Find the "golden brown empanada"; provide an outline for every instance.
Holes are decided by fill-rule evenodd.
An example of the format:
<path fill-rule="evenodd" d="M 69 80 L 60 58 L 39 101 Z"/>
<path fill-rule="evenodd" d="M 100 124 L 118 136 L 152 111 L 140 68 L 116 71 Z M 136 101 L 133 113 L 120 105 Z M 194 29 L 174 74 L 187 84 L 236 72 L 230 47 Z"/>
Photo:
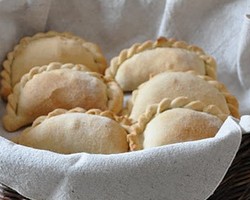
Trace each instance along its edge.
<path fill-rule="evenodd" d="M 188 71 L 192 70 L 201 75 L 206 75 L 216 79 L 216 64 L 214 59 L 210 56 L 205 54 L 202 49 L 201 49 L 196 46 L 190 45 L 182 41 L 177 41 L 172 39 L 160 38 L 156 41 L 147 41 L 142 44 L 134 44 L 131 48 L 123 50 L 118 57 L 112 58 L 110 66 L 106 71 L 106 75 L 110 76 L 115 78 L 115 79 L 124 91 L 131 91 L 135 89 L 142 83 L 149 79 L 150 75 L 154 75 L 168 70 L 175 71 Z"/>
<path fill-rule="evenodd" d="M 110 111 L 102 111 L 95 109 L 85 112 L 85 110 L 80 108 L 76 108 L 69 111 L 62 109 L 56 109 L 47 116 L 42 116 L 35 120 L 32 126 L 26 129 L 18 136 L 14 138 L 14 142 L 27 146 L 39 149 L 49 150 L 54 152 L 66 154 L 82 152 L 90 153 L 103 154 L 122 153 L 128 151 L 128 147 L 126 126 L 129 125 L 129 121 L 124 118 L 126 117 L 117 117 Z"/>
<path fill-rule="evenodd" d="M 239 118 L 238 103 L 235 97 L 229 93 L 223 84 L 206 76 L 195 75 L 191 72 L 163 72 L 153 77 L 148 81 L 139 86 L 139 88 L 133 92 L 131 100 L 129 102 L 129 110 L 131 110 L 130 117 L 136 121 L 140 115 L 145 112 L 147 106 L 153 104 L 158 103 L 164 98 L 174 99 L 180 96 L 185 96 L 194 101 L 198 100 L 202 101 L 205 105 L 215 105 L 219 107 L 224 114 L 228 115 L 232 115 Z"/>
<path fill-rule="evenodd" d="M 110 110 L 117 113 L 122 109 L 123 99 L 123 92 L 115 81 L 107 79 L 98 73 L 92 72 L 86 72 L 83 65 L 66 64 L 56 63 L 52 63 L 41 67 L 34 67 L 29 73 L 24 75 L 20 82 L 15 86 L 13 94 L 9 95 L 8 100 L 7 111 L 3 119 L 4 127 L 9 131 L 14 131 L 23 126 L 30 124 L 38 117 L 42 115 L 46 115 L 50 112 L 57 108 L 71 109 L 75 107 L 81 107 L 85 109 L 97 108 L 103 110 Z"/>
<path fill-rule="evenodd" d="M 82 64 L 88 67 L 92 71 L 102 73 L 104 73 L 106 66 L 106 61 L 99 47 L 95 44 L 86 41 L 81 38 L 69 33 L 60 33 L 52 31 L 45 33 L 39 33 L 31 37 L 26 37 L 20 40 L 20 43 L 15 47 L 13 51 L 8 54 L 7 59 L 3 64 L 3 70 L 1 74 L 2 78 L 2 84 L 1 93 L 2 97 L 6 99 L 11 92 L 16 83 L 20 81 L 22 76 L 27 73 L 35 66 L 39 66 L 46 65 L 52 62 L 71 63 L 78 64 Z"/>
<path fill-rule="evenodd" d="M 199 101 L 191 101 L 185 97 L 179 97 L 173 100 L 167 99 L 163 99 L 159 104 L 155 104 L 148 107 L 146 112 L 142 115 L 140 117 L 137 123 L 132 126 L 131 132 L 128 136 L 130 147 L 132 151 L 170 144 L 181 142 L 189 141 L 198 140 L 210 137 L 214 137 L 223 123 L 227 116 L 228 115 L 223 114 L 217 106 L 213 105 L 206 105 Z"/>

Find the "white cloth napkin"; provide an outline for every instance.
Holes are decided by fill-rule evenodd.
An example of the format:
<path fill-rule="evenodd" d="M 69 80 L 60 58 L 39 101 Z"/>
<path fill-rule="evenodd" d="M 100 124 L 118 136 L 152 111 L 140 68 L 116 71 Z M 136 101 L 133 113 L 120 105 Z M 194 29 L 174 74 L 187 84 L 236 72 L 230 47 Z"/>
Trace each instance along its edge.
<path fill-rule="evenodd" d="M 128 48 L 134 43 L 156 38 L 160 36 L 173 37 L 202 47 L 208 53 L 216 58 L 218 65 L 218 77 L 239 100 L 241 114 L 245 116 L 239 122 L 230 117 L 226 121 L 215 138 L 160 147 L 143 151 L 113 155 L 92 155 L 83 153 L 70 155 L 61 155 L 46 151 L 37 150 L 13 144 L 0 136 L 0 181 L 16 190 L 25 196 L 34 199 L 129 199 L 137 199 L 202 200 L 211 195 L 225 174 L 237 151 L 241 140 L 241 133 L 249 131 L 250 118 L 250 82 L 248 76 L 250 72 L 250 35 L 250 19 L 248 15 L 249 5 L 246 0 L 209 0 L 205 1 L 195 0 L 165 0 L 160 1 L 148 0 L 83 0 L 40 0 L 0 0 L 0 60 L 3 60 L 7 52 L 11 50 L 21 37 L 41 31 L 53 30 L 60 31 L 70 31 L 88 40 L 99 44 L 108 59 L 117 55 L 124 48 Z M 6 133 L 0 126 L 0 135 L 8 138 L 12 134 Z M 5 111 L 5 105 L 1 102 L 0 113 L 1 117 Z"/>
<path fill-rule="evenodd" d="M 83 153 L 70 155 L 61 155 L 46 151 L 32 149 L 13 144 L 6 140 L 0 139 L 0 153 L 1 157 L 0 164 L 0 181 L 5 184 L 8 185 L 28 197 L 36 199 L 49 199 L 53 200 L 58 199 L 124 199 L 131 200 L 138 199 L 142 200 L 147 199 L 171 199 L 175 200 L 194 199 L 200 200 L 205 199 L 212 193 L 226 171 L 236 153 L 241 139 L 241 132 L 240 128 L 232 118 L 228 118 L 218 133 L 215 138 L 207 139 L 199 141 L 170 145 L 142 151 L 113 155 L 92 155 Z"/>

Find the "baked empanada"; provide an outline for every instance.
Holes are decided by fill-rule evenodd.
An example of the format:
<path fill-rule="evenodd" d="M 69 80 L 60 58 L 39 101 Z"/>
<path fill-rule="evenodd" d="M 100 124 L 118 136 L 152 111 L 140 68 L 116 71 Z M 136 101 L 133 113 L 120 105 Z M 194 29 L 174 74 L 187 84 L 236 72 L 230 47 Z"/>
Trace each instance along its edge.
<path fill-rule="evenodd" d="M 211 137 L 214 137 L 220 128 L 227 115 L 223 114 L 217 106 L 211 105 L 206 105 L 199 101 L 191 101 L 185 97 L 179 97 L 173 100 L 167 99 L 163 99 L 159 104 L 155 104 L 148 107 L 147 111 L 142 115 L 140 117 L 137 123 L 132 126 L 131 132 L 128 136 L 130 147 L 132 151 L 170 144 L 181 142 L 189 141 L 198 140 Z"/>
<path fill-rule="evenodd" d="M 182 41 L 176 41 L 172 39 L 160 38 L 156 41 L 147 41 L 142 44 L 134 44 L 131 48 L 123 50 L 118 57 L 112 58 L 110 66 L 106 71 L 106 75 L 110 76 L 115 78 L 115 79 L 124 91 L 131 91 L 137 88 L 141 84 L 149 79 L 150 75 L 154 75 L 168 70 L 175 71 L 188 71 L 192 70 L 201 75 L 206 75 L 216 79 L 216 64 L 214 59 L 210 56 L 205 54 L 202 49 L 198 48 L 197 46 L 189 45 Z"/>
<path fill-rule="evenodd" d="M 6 99 L 11 92 L 16 83 L 20 81 L 22 76 L 27 73 L 35 66 L 41 66 L 46 65 L 52 62 L 71 63 L 78 64 L 82 64 L 88 67 L 92 71 L 102 73 L 104 73 L 106 66 L 106 60 L 103 55 L 99 47 L 95 44 L 86 41 L 81 38 L 76 36 L 69 33 L 60 33 L 52 31 L 45 33 L 39 33 L 31 37 L 26 37 L 20 40 L 20 43 L 15 47 L 13 51 L 8 54 L 7 59 L 3 64 L 3 70 L 1 74 L 2 78 L 2 84 L 1 93 L 2 97 Z"/>
<path fill-rule="evenodd" d="M 86 72 L 83 65 L 53 63 L 40 67 L 34 67 L 29 73 L 24 75 L 20 82 L 14 87 L 14 92 L 8 98 L 7 111 L 3 119 L 3 124 L 7 131 L 14 131 L 23 126 L 30 124 L 38 117 L 42 115 L 46 115 L 50 112 L 57 108 L 71 109 L 75 107 L 81 107 L 85 109 L 97 108 L 103 110 L 110 110 L 117 113 L 122 109 L 123 99 L 123 94 L 118 84 L 114 80 L 107 79 L 98 73 L 92 72 Z"/>
<path fill-rule="evenodd" d="M 224 114 L 228 115 L 232 115 L 239 118 L 238 103 L 235 97 L 229 93 L 223 84 L 206 76 L 195 75 L 191 72 L 163 72 L 153 77 L 148 81 L 139 86 L 138 90 L 136 90 L 132 93 L 132 97 L 129 103 L 128 109 L 131 110 L 130 117 L 136 121 L 140 115 L 145 112 L 147 106 L 153 104 L 158 103 L 164 98 L 174 99 L 180 96 L 184 96 L 194 101 L 199 100 L 206 105 L 215 105 L 219 107 Z"/>
<path fill-rule="evenodd" d="M 127 134 L 126 127 L 130 122 L 122 117 L 117 117 L 110 111 L 104 111 L 104 112 L 95 109 L 85 112 L 85 110 L 80 108 L 76 108 L 69 111 L 62 109 L 56 109 L 47 116 L 42 116 L 36 119 L 31 127 L 27 128 L 19 135 L 13 141 L 19 144 L 39 149 L 54 151 L 54 152 L 66 154 L 82 152 L 100 154 L 110 154 L 127 152 L 128 150 Z"/>

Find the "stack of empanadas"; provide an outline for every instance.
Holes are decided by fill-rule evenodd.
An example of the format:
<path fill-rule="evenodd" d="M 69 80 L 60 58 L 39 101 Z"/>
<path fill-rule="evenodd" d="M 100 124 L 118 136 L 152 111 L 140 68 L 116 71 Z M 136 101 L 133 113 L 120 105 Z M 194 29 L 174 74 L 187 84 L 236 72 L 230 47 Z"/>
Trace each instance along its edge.
<path fill-rule="evenodd" d="M 91 71 L 102 73 L 104 73 L 106 66 L 106 60 L 102 53 L 100 49 L 96 44 L 92 43 L 86 41 L 81 38 L 69 33 L 60 33 L 52 31 L 45 33 L 39 33 L 31 37 L 25 37 L 21 40 L 19 44 L 15 46 L 14 50 L 8 54 L 7 59 L 3 62 L 2 81 L 1 94 L 5 99 L 10 94 L 14 86 L 20 81 L 22 76 L 30 71 L 30 69 L 36 66 L 41 66 L 46 65 L 52 62 L 70 63 L 77 64 L 83 64 Z"/>
<path fill-rule="evenodd" d="M 216 62 L 211 56 L 207 55 L 199 48 L 181 41 L 169 40 L 165 38 L 161 38 L 154 42 L 148 41 L 142 44 L 135 44 L 131 48 L 123 50 L 118 57 L 113 58 L 111 65 L 106 71 L 106 75 L 114 78 L 124 91 L 132 91 L 132 96 L 129 100 L 127 106 L 127 112 L 134 123 L 131 127 L 131 132 L 128 136 L 131 151 L 180 142 L 196 140 L 215 136 L 226 117 L 230 115 L 239 118 L 238 104 L 237 100 L 226 88 L 223 84 L 216 80 Z"/>
<path fill-rule="evenodd" d="M 32 147 L 50 150 L 61 153 L 74 153 L 78 152 L 99 153 L 119 153 L 128 151 L 127 130 L 123 127 L 129 124 L 125 117 L 119 117 L 114 115 L 122 110 L 123 102 L 123 93 L 118 84 L 113 80 L 103 75 L 106 68 L 106 60 L 99 47 L 95 44 L 86 41 L 81 38 L 68 33 L 47 32 L 49 33 L 39 33 L 31 37 L 27 37 L 23 38 L 13 51 L 8 54 L 7 59 L 3 64 L 2 77 L 1 95 L 4 100 L 8 100 L 6 108 L 6 113 L 3 117 L 3 124 L 6 130 L 11 131 L 15 131 L 25 126 L 29 126 L 33 123 L 32 127 L 24 130 L 18 137 L 14 138 L 15 142 Z"/>
<path fill-rule="evenodd" d="M 172 39 L 160 38 L 156 42 L 148 41 L 142 44 L 135 44 L 131 48 L 121 51 L 120 55 L 112 59 L 110 67 L 106 69 L 106 60 L 98 46 L 68 33 L 49 32 L 36 34 L 35 36 L 23 38 L 9 55 L 3 65 L 1 93 L 2 99 L 7 100 L 6 113 L 3 118 L 3 124 L 6 130 L 15 131 L 23 127 L 28 126 L 20 135 L 13 139 L 17 143 L 35 148 L 49 150 L 60 153 L 75 153 L 80 152 L 110 154 L 131 151 L 180 142 L 196 140 L 214 136 L 229 115 L 239 118 L 238 103 L 235 97 L 229 93 L 224 85 L 216 80 L 216 61 L 199 48 L 181 41 L 176 41 Z M 130 92 L 130 97 L 124 109 L 123 105 L 124 92 Z"/>

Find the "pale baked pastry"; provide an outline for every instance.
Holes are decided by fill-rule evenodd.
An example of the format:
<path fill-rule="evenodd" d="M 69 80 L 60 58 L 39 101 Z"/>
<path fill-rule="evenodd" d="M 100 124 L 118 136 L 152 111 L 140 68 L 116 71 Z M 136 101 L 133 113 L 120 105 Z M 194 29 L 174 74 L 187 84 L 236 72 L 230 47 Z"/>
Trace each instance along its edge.
<path fill-rule="evenodd" d="M 229 93 L 223 84 L 216 81 L 207 76 L 196 75 L 191 72 L 163 72 L 153 77 L 148 81 L 139 86 L 138 90 L 136 90 L 132 93 L 132 97 L 129 103 L 128 109 L 131 110 L 130 117 L 136 121 L 140 115 L 145 112 L 147 106 L 153 104 L 158 103 L 164 98 L 174 99 L 180 96 L 185 96 L 194 101 L 198 100 L 202 101 L 205 105 L 216 105 L 224 114 L 233 116 L 239 118 L 238 103 L 236 99 L 233 95 Z"/>
<path fill-rule="evenodd" d="M 206 75 L 216 79 L 216 64 L 214 59 L 210 56 L 204 53 L 203 50 L 196 46 L 188 44 L 182 41 L 178 41 L 171 39 L 167 39 L 162 37 L 155 41 L 147 41 L 141 44 L 134 44 L 131 48 L 123 50 L 119 55 L 111 60 L 110 67 L 106 71 L 106 75 L 114 77 L 124 91 L 131 91 L 135 89 L 142 83 L 149 79 L 150 75 L 154 75 L 168 70 L 175 71 L 188 71 L 192 70 L 201 75 Z"/>
<path fill-rule="evenodd" d="M 59 153 L 68 154 L 82 152 L 100 154 L 105 154 L 122 153 L 128 151 L 128 147 L 126 126 L 130 122 L 122 117 L 115 116 L 111 111 L 102 111 L 95 109 L 87 111 L 80 108 L 76 108 L 71 110 L 57 109 L 52 112 L 47 116 L 42 116 L 36 119 L 31 127 L 24 130 L 20 135 L 13 139 L 13 141 L 19 144 L 39 149 L 48 150 Z"/>
<path fill-rule="evenodd" d="M 99 47 L 95 44 L 86 41 L 81 38 L 74 35 L 70 33 L 60 33 L 52 31 L 45 33 L 38 33 L 31 37 L 25 37 L 20 40 L 19 44 L 15 46 L 14 50 L 8 54 L 7 59 L 3 64 L 3 70 L 1 74 L 2 80 L 1 95 L 5 100 L 11 92 L 16 83 L 20 81 L 22 76 L 27 73 L 35 66 L 39 66 L 46 65 L 52 62 L 71 63 L 78 64 L 82 64 L 88 67 L 92 71 L 100 73 L 104 73 L 106 66 L 106 60 L 103 55 Z"/>
<path fill-rule="evenodd" d="M 19 83 L 15 86 L 14 91 L 8 98 L 7 111 L 3 119 L 3 124 L 6 130 L 10 131 L 14 131 L 23 126 L 30 124 L 38 117 L 42 115 L 46 115 L 50 112 L 57 108 L 71 109 L 75 107 L 81 107 L 85 109 L 97 108 L 103 110 L 110 110 L 117 114 L 122 109 L 123 99 L 123 93 L 119 86 L 115 81 L 105 78 L 101 74 L 93 72 L 86 72 L 86 68 L 82 65 L 53 63 L 40 67 L 34 67 L 29 73 L 24 75 Z"/>
<path fill-rule="evenodd" d="M 143 149 L 170 144 L 189 141 L 198 140 L 211 137 L 214 137 L 220 128 L 227 116 L 228 115 L 223 114 L 217 106 L 213 105 L 206 105 L 199 101 L 192 101 L 185 97 L 179 97 L 173 100 L 167 99 L 163 99 L 159 104 L 155 104 L 148 107 L 147 111 L 142 115 L 140 117 L 137 123 L 132 126 L 131 132 L 128 136 L 131 151 Z"/>

